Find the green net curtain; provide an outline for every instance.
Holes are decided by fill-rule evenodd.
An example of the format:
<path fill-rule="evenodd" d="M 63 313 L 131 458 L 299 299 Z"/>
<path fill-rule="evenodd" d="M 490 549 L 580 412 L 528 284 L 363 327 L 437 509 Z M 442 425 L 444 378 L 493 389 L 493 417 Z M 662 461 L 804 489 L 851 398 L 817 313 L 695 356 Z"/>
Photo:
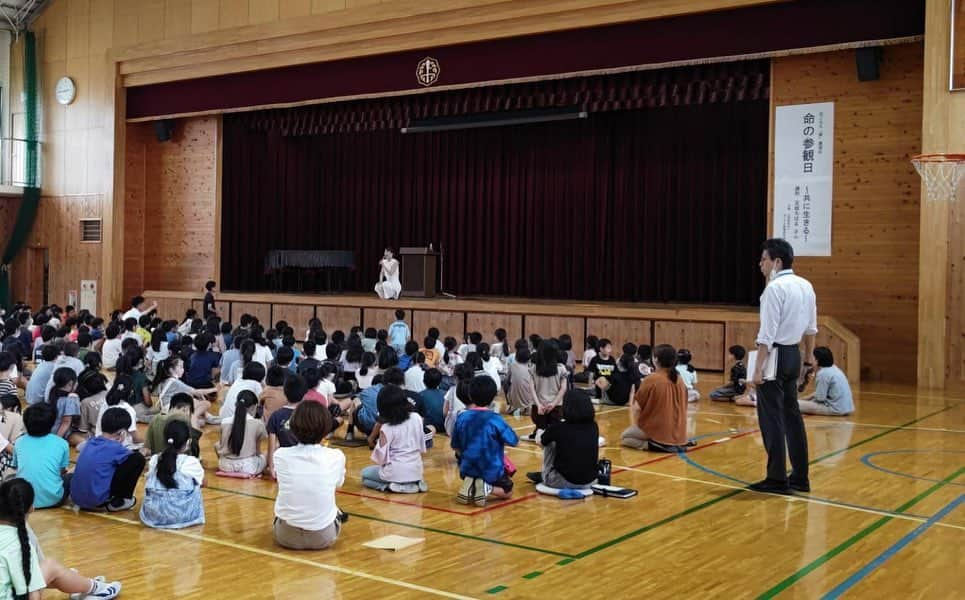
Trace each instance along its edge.
<path fill-rule="evenodd" d="M 33 32 L 24 32 L 24 81 L 25 103 L 25 137 L 26 141 L 25 162 L 25 189 L 12 234 L 7 241 L 0 260 L 0 307 L 9 308 L 12 302 L 10 291 L 10 265 L 26 243 L 32 228 L 37 212 L 40 195 L 39 183 L 37 177 L 39 156 L 37 110 L 37 68 L 35 36 Z"/>

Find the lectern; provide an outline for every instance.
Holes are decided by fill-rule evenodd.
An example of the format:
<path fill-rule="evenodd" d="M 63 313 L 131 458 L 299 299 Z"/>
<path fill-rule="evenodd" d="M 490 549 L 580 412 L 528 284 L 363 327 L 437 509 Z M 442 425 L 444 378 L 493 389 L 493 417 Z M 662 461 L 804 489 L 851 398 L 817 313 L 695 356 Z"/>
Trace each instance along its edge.
<path fill-rule="evenodd" d="M 401 275 L 402 295 L 420 297 L 434 297 L 436 293 L 436 279 L 438 256 L 437 252 L 426 247 L 401 247 L 400 251 L 401 259 Z"/>

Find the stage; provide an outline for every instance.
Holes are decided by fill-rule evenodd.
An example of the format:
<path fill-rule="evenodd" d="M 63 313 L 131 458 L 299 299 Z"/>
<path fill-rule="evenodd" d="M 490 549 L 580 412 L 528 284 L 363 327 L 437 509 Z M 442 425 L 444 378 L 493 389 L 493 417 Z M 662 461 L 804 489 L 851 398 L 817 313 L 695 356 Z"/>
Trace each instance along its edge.
<path fill-rule="evenodd" d="M 594 302 L 498 297 L 422 298 L 404 297 L 396 301 L 384 301 L 373 294 L 334 294 L 240 293 L 223 292 L 217 295 L 218 309 L 234 324 L 244 312 L 256 316 L 267 328 L 282 319 L 294 328 L 298 339 L 303 339 L 308 320 L 317 316 L 329 334 L 338 329 L 345 331 L 354 326 L 385 328 L 395 319 L 394 310 L 404 309 L 415 340 L 421 341 L 429 327 L 436 326 L 443 336 L 462 338 L 465 332 L 480 331 L 486 341 L 492 342 L 494 329 L 505 328 L 510 340 L 535 333 L 544 336 L 572 335 L 574 352 L 581 356 L 586 335 L 611 339 L 617 349 L 625 342 L 655 344 L 665 343 L 690 349 L 694 357 L 693 364 L 700 370 L 723 371 L 728 367 L 727 348 L 732 345 L 753 346 L 758 328 L 758 314 L 756 308 L 731 306 Z M 818 345 L 828 346 L 834 353 L 836 362 L 854 385 L 860 381 L 860 339 L 833 317 L 819 315 Z M 203 293 L 187 291 L 149 290 L 142 293 L 150 301 L 157 301 L 159 313 L 163 318 L 182 320 L 186 309 L 193 308 L 201 313 Z"/>

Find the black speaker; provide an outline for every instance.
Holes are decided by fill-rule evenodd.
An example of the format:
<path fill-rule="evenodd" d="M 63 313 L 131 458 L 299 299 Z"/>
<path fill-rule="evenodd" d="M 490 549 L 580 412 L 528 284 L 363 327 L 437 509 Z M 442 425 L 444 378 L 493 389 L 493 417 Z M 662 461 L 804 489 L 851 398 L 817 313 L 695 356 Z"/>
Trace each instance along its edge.
<path fill-rule="evenodd" d="M 874 81 L 880 78 L 879 66 L 882 55 L 882 47 L 873 47 L 857 48 L 855 52 L 857 75 L 859 81 Z"/>
<path fill-rule="evenodd" d="M 169 119 L 161 119 L 163 120 L 154 121 L 154 126 L 156 138 L 159 142 L 164 142 L 169 141 L 174 130 L 174 121 Z"/>

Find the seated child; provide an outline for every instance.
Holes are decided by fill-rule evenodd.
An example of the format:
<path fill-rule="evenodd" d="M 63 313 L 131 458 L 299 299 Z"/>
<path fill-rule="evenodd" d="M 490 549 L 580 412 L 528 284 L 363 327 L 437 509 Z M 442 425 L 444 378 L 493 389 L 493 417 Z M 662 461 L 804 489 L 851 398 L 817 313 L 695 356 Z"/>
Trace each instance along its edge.
<path fill-rule="evenodd" d="M 812 395 L 799 399 L 799 406 L 802 413 L 829 416 L 845 416 L 851 414 L 854 410 L 853 397 L 847 377 L 834 363 L 833 354 L 829 348 L 823 346 L 815 348 L 813 353 L 817 364 L 817 373 L 815 377 L 815 391 Z"/>
<path fill-rule="evenodd" d="M 195 457 L 200 457 L 200 438 L 204 435 L 202 431 L 192 426 L 192 414 L 194 410 L 194 400 L 189 394 L 179 393 L 172 398 L 168 415 L 158 415 L 149 426 L 145 438 L 144 452 L 148 455 L 158 454 L 163 451 L 167 444 L 167 438 L 163 435 L 166 424 L 174 420 L 181 420 L 189 425 L 191 441 L 189 449 L 189 454 Z"/>
<path fill-rule="evenodd" d="M 132 421 L 122 442 L 129 449 L 136 450 L 143 446 L 144 440 L 138 431 L 136 421 L 137 416 L 134 408 L 130 403 L 134 396 L 135 391 L 130 375 L 117 375 L 111 389 L 107 394 L 104 402 L 99 409 L 98 415 L 95 422 L 94 436 L 100 436 L 102 432 L 101 422 L 105 412 L 113 407 L 121 408 L 128 412 Z"/>
<path fill-rule="evenodd" d="M 298 444 L 298 440 L 291 430 L 289 421 L 305 395 L 307 390 L 304 379 L 296 374 L 288 378 L 284 385 L 284 393 L 288 404 L 278 409 L 273 413 L 266 426 L 266 430 L 269 437 L 269 447 L 267 463 L 267 469 L 274 477 L 273 462 L 273 456 L 278 449 L 292 447 Z"/>
<path fill-rule="evenodd" d="M 24 428 L 23 419 L 21 413 L 21 404 L 19 399 L 16 394 L 8 394 L 4 395 L 0 395 L 0 434 L 12 444 L 16 442 L 24 433 Z"/>
<path fill-rule="evenodd" d="M 466 410 L 471 401 L 469 394 L 469 384 L 474 377 L 474 369 L 466 363 L 462 363 L 455 368 L 456 383 L 446 392 L 443 408 L 445 431 L 446 435 L 451 436 L 459 415 Z"/>
<path fill-rule="evenodd" d="M 162 453 L 152 456 L 149 464 L 143 503 L 140 512 L 140 519 L 147 527 L 170 529 L 178 529 L 206 523 L 201 491 L 204 481 L 204 471 L 199 459 L 188 454 L 190 443 L 190 426 L 180 419 L 167 422 L 164 431 L 166 446 Z"/>
<path fill-rule="evenodd" d="M 508 498 L 512 496 L 513 482 L 505 468 L 504 445 L 518 445 L 519 439 L 503 418 L 488 408 L 497 394 L 497 386 L 489 376 L 477 376 L 469 383 L 469 392 L 472 405 L 458 417 L 451 438 L 450 445 L 460 456 L 460 476 L 464 479 L 456 501 L 465 504 L 474 503 L 478 506 L 485 506 L 487 496 L 491 494 L 498 498 Z"/>
<path fill-rule="evenodd" d="M 385 385 L 378 396 L 379 421 L 369 438 L 369 445 L 373 450 L 371 458 L 376 464 L 364 468 L 361 473 L 362 485 L 372 489 L 400 493 L 415 493 L 428 491 L 428 487 L 423 478 L 423 464 L 421 454 L 426 453 L 426 442 L 423 430 L 423 420 L 417 413 L 412 411 L 404 389 L 394 385 Z"/>
<path fill-rule="evenodd" d="M 260 475 L 266 466 L 266 458 L 261 452 L 261 442 L 269 436 L 263 421 L 255 417 L 258 406 L 258 399 L 253 392 L 245 390 L 238 395 L 233 418 L 220 422 L 221 434 L 220 441 L 214 446 L 219 458 L 219 470 L 231 473 L 240 473 L 252 476 Z"/>
<path fill-rule="evenodd" d="M 31 600 L 40 600 L 43 588 L 55 589 L 68 594 L 73 598 L 96 599 L 113 599 L 122 591 L 120 582 L 105 583 L 102 578 L 98 580 L 83 577 L 51 558 L 45 557 L 33 532 L 27 523 L 27 519 L 35 506 L 35 493 L 31 484 L 23 478 L 15 478 L 0 484 L 0 546 L 3 550 L 0 556 L 5 568 L 0 571 L 0 588 L 8 591 L 8 598 L 27 598 Z"/>
<path fill-rule="evenodd" d="M 745 348 L 739 345 L 729 347 L 729 353 L 734 363 L 730 370 L 730 383 L 714 390 L 710 394 L 710 400 L 729 402 L 744 394 L 746 388 L 743 382 L 747 377 L 746 367 L 743 362 L 746 352 Z"/>
<path fill-rule="evenodd" d="M 79 431 L 80 403 L 79 397 L 74 392 L 77 382 L 77 373 L 69 367 L 61 367 L 55 370 L 52 379 L 53 384 L 47 398 L 47 403 L 56 410 L 57 416 L 51 432 L 65 439 L 72 445 L 76 445 L 84 440 L 86 436 Z"/>
<path fill-rule="evenodd" d="M 273 538 L 279 546 L 296 550 L 307 549 L 318 550 L 327 548 L 334 544 L 340 532 L 344 517 L 336 506 L 335 490 L 343 485 L 346 471 L 346 457 L 340 450 L 325 447 L 320 444 L 331 431 L 331 415 L 325 407 L 315 402 L 294 402 L 298 406 L 292 412 L 286 428 L 298 444 L 280 448 L 273 454 L 272 465 L 279 484 L 274 510 Z"/>
<path fill-rule="evenodd" d="M 540 443 L 543 447 L 543 466 L 541 472 L 527 473 L 527 477 L 535 483 L 543 483 L 552 488 L 561 489 L 587 489 L 597 478 L 599 455 L 599 429 L 595 419 L 595 411 L 590 397 L 585 391 L 573 389 L 566 392 L 563 402 L 563 421 L 549 425 L 540 437 Z"/>
<path fill-rule="evenodd" d="M 105 508 L 110 512 L 117 512 L 131 509 L 136 503 L 134 490 L 147 462 L 141 452 L 134 452 L 125 447 L 122 443 L 131 424 L 131 417 L 123 408 L 112 407 L 104 413 L 101 423 L 103 433 L 87 443 L 78 457 L 73 476 L 70 483 L 70 497 L 80 509 L 95 510 Z"/>
<path fill-rule="evenodd" d="M 280 407 L 285 405 L 287 401 L 284 395 L 284 384 L 287 378 L 286 372 L 281 368 L 277 366 L 272 366 L 268 371 L 265 380 L 265 385 L 263 390 L 259 397 L 260 404 L 262 405 L 262 421 L 267 424 L 267 423 L 273 413 Z"/>
<path fill-rule="evenodd" d="M 423 376 L 423 381 L 425 389 L 419 394 L 425 411 L 425 424 L 433 427 L 435 431 L 445 431 L 444 416 L 444 412 L 445 394 L 438 389 L 444 377 L 439 369 L 431 368 L 426 370 Z"/>
<path fill-rule="evenodd" d="M 534 393 L 534 384 L 530 361 L 532 357 L 526 340 L 518 340 L 512 360 L 508 362 L 507 390 L 506 399 L 509 412 L 517 412 L 523 415 L 529 415 L 532 406 L 536 401 Z"/>
<path fill-rule="evenodd" d="M 687 389 L 689 403 L 696 402 L 700 399 L 700 394 L 696 387 L 698 380 L 697 372 L 691 363 L 692 359 L 692 355 L 690 351 L 686 349 L 679 349 L 677 353 L 677 363 L 676 368 Z"/>
<path fill-rule="evenodd" d="M 35 495 L 34 507 L 39 509 L 60 506 L 68 497 L 71 476 L 66 472 L 69 465 L 69 447 L 66 440 L 50 432 L 56 421 L 56 410 L 47 403 L 38 403 L 27 408 L 23 416 L 27 435 L 18 440 L 14 447 L 14 456 L 18 467 L 17 475 L 32 484 Z"/>

